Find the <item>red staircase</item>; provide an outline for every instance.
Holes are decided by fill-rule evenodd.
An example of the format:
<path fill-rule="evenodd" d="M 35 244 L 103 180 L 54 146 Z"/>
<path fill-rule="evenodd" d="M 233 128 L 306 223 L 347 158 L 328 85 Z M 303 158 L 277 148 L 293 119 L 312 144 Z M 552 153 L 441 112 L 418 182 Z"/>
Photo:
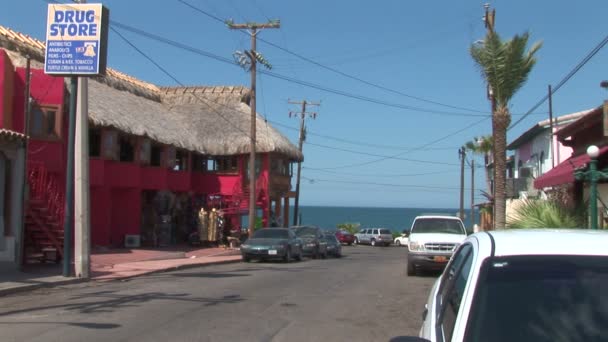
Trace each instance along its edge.
<path fill-rule="evenodd" d="M 25 251 L 24 255 L 26 263 L 36 261 L 45 261 L 50 259 L 56 262 L 60 260 L 63 254 L 63 243 L 64 231 L 63 227 L 64 219 L 64 194 L 60 185 L 56 178 L 47 171 L 43 164 L 39 163 L 29 162 L 28 168 L 29 200 L 26 207 L 25 228 Z"/>
<path fill-rule="evenodd" d="M 247 213 L 249 208 L 249 198 L 250 194 L 248 185 L 243 186 L 242 182 L 239 180 L 233 188 L 231 194 L 213 194 L 208 197 L 211 198 L 221 198 L 220 203 L 214 203 L 212 199 L 211 204 L 217 207 L 221 207 L 224 213 L 229 214 Z M 260 177 L 256 182 L 256 188 L 257 192 L 256 201 L 256 205 L 263 207 L 264 203 L 267 186 L 267 181 L 265 177 Z"/>

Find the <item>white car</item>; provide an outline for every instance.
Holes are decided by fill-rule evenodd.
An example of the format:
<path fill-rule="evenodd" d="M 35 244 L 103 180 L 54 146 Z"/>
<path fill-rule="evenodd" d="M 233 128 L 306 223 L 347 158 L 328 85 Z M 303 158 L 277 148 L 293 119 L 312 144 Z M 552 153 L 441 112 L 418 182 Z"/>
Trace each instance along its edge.
<path fill-rule="evenodd" d="M 424 269 L 429 269 L 440 270 L 444 268 L 456 248 L 466 239 L 467 235 L 464 225 L 461 219 L 455 216 L 429 215 L 423 215 L 415 218 L 412 224 L 409 237 L 408 246 L 407 275 L 410 276 L 415 275 L 417 270 Z"/>
<path fill-rule="evenodd" d="M 407 341 L 463 341 L 467 342 L 478 341 L 506 342 L 517 341 L 608 341 L 608 232 L 593 230 L 507 230 L 479 233 L 469 236 L 457 250 L 441 276 L 436 281 L 430 293 L 423 315 L 423 324 L 418 337 L 409 337 Z"/>
<path fill-rule="evenodd" d="M 395 238 L 393 242 L 397 247 L 402 246 L 407 247 L 409 242 L 409 232 L 408 230 L 404 230 L 401 235 Z"/>

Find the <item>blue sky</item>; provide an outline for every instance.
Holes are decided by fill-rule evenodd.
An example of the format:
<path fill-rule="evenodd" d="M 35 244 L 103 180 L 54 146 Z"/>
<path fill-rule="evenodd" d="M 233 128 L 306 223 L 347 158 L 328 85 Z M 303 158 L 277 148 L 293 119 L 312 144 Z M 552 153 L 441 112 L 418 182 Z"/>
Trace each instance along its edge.
<path fill-rule="evenodd" d="M 489 113 L 484 84 L 468 53 L 469 44 L 484 37 L 483 1 L 359 1 L 182 0 L 220 18 L 233 18 L 236 22 L 281 19 L 281 28 L 263 31 L 261 38 L 341 72 L 402 94 L 376 88 L 321 68 L 259 41 L 258 49 L 272 64 L 275 73 L 354 95 L 413 109 L 397 108 L 343 96 L 263 75 L 258 78 L 258 111 L 296 143 L 298 121 L 287 114 L 300 108 L 289 104 L 287 100 L 321 101 L 316 120 L 307 121 L 309 134 L 305 150 L 301 203 L 305 205 L 412 207 L 459 207 L 459 181 L 458 148 L 473 137 L 491 133 L 490 121 L 478 112 L 453 108 L 460 107 Z M 490 3 L 497 9 L 496 29 L 504 38 L 528 30 L 532 41 L 543 40 L 543 46 L 538 55 L 538 62 L 527 83 L 513 100 L 511 110 L 516 120 L 546 94 L 548 84 L 556 84 L 606 36 L 605 14 L 608 7 L 606 0 L 589 0 L 584 2 L 554 1 L 498 0 Z M 200 13 L 178 1 L 109 0 L 103 2 L 110 10 L 112 20 L 228 58 L 235 50 L 250 49 L 250 38 Z M 237 67 L 171 47 L 125 31 L 119 31 L 185 85 L 249 85 L 249 75 Z M 598 86 L 607 77 L 606 66 L 608 51 L 605 47 L 553 96 L 555 116 L 599 106 L 608 94 Z M 174 81 L 123 41 L 119 36 L 110 32 L 108 66 L 147 81 L 161 85 L 176 85 Z M 0 24 L 44 40 L 47 2 L 38 0 L 5 1 L 0 12 Z M 548 117 L 546 103 L 509 132 L 510 141 L 536 122 Z M 484 187 L 483 170 L 477 169 L 476 187 Z M 403 94 L 441 103 L 446 106 L 421 101 Z M 401 153 L 398 159 L 376 160 Z M 467 188 L 465 203 L 470 201 Z M 470 186 L 467 170 L 466 187 Z"/>

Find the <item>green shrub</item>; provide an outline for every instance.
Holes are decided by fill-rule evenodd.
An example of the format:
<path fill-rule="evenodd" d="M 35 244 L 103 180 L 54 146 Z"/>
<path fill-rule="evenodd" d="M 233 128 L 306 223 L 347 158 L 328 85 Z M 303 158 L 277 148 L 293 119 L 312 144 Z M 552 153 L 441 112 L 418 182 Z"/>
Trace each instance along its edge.
<path fill-rule="evenodd" d="M 533 199 L 527 201 L 515 210 L 515 214 L 511 217 L 507 225 L 508 228 L 585 228 L 585 211 L 578 208 L 574 209 L 570 209 L 560 204 L 559 202 L 550 200 L 540 200 Z"/>
<path fill-rule="evenodd" d="M 337 224 L 337 229 L 341 229 L 347 231 L 352 234 L 354 234 L 358 232 L 360 227 L 360 224 L 358 223 L 339 223 L 341 224 Z"/>

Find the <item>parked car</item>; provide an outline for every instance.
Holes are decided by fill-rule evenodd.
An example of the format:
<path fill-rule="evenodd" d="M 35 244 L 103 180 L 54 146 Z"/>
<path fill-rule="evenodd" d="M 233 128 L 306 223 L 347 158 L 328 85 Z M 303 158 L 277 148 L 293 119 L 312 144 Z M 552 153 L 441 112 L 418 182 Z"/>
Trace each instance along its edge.
<path fill-rule="evenodd" d="M 494 342 L 519 341 L 606 341 L 606 328 L 608 324 L 608 298 L 605 293 L 608 285 L 608 232 L 585 230 L 512 230 L 475 233 L 465 240 L 432 288 L 423 313 L 423 323 L 418 338 L 406 337 L 410 341 L 490 341 Z"/>
<path fill-rule="evenodd" d="M 391 244 L 393 240 L 392 233 L 390 229 L 384 228 L 366 228 L 355 234 L 355 244 L 368 244 L 372 246 L 380 245 L 387 246 Z"/>
<path fill-rule="evenodd" d="M 315 259 L 321 257 L 326 258 L 328 253 L 327 248 L 327 242 L 323 238 L 323 233 L 319 227 L 313 226 L 295 226 L 290 228 L 295 232 L 296 236 L 302 240 L 303 244 L 302 250 L 304 255 L 310 256 Z"/>
<path fill-rule="evenodd" d="M 335 234 L 336 237 L 340 243 L 351 245 L 355 242 L 355 236 L 349 232 L 344 230 L 337 230 Z"/>
<path fill-rule="evenodd" d="M 415 275 L 417 270 L 424 269 L 430 269 L 439 270 L 443 269 L 450 259 L 455 249 L 466 239 L 467 235 L 466 231 L 461 219 L 455 216 L 441 216 L 425 215 L 416 217 L 413 222 L 410 231 L 408 244 L 407 267 L 407 272 L 408 276 Z"/>
<path fill-rule="evenodd" d="M 396 237 L 393 242 L 396 246 L 403 246 L 407 247 L 407 246 L 409 242 L 409 229 L 408 231 L 407 229 L 402 231 L 401 235 Z"/>
<path fill-rule="evenodd" d="M 335 234 L 330 232 L 325 232 L 323 238 L 327 244 L 327 251 L 328 255 L 331 255 L 336 257 L 339 258 L 342 256 L 342 244 L 337 238 Z"/>
<path fill-rule="evenodd" d="M 241 245 L 240 249 L 243 261 L 248 262 L 252 259 L 259 259 L 263 260 L 270 259 L 281 259 L 289 263 L 293 256 L 297 261 L 301 260 L 303 253 L 303 241 L 297 237 L 293 231 L 285 228 L 263 228 L 258 230 L 248 239 Z"/>

